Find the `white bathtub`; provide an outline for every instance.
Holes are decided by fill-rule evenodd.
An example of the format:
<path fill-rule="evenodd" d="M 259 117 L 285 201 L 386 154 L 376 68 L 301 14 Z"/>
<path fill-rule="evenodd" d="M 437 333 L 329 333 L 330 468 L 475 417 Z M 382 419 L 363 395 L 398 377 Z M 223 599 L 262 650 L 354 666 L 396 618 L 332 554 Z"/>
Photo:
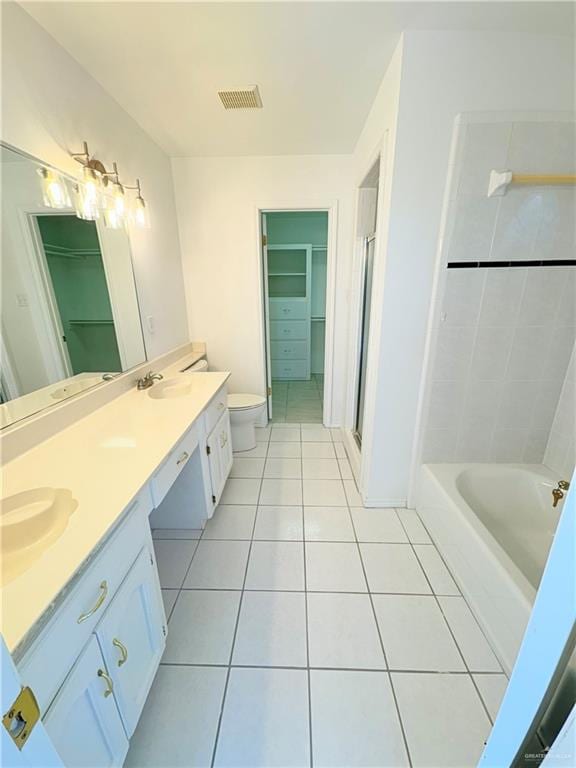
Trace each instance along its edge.
<path fill-rule="evenodd" d="M 553 509 L 551 492 L 559 478 L 542 465 L 484 464 L 423 464 L 417 495 L 417 509 L 452 571 L 477 618 L 493 645 L 506 671 L 510 673 L 520 645 L 552 541 L 563 502 Z"/>

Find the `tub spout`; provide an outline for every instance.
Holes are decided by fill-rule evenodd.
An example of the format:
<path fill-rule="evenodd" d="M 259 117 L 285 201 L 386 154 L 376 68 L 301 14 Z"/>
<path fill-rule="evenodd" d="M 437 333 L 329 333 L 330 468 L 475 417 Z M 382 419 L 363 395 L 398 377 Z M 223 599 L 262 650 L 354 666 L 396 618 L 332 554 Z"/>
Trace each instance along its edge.
<path fill-rule="evenodd" d="M 557 488 L 553 489 L 552 493 L 553 499 L 553 507 L 556 508 L 558 503 L 564 496 L 564 492 L 568 490 L 570 486 L 569 482 L 565 480 L 559 480 Z"/>

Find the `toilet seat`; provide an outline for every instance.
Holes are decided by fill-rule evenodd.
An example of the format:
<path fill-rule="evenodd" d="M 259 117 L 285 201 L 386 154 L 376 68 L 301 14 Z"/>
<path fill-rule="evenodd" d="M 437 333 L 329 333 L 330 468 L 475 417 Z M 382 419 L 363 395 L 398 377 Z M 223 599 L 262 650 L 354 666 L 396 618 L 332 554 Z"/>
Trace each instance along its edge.
<path fill-rule="evenodd" d="M 266 403 L 266 398 L 260 395 L 248 394 L 228 394 L 228 408 L 231 410 L 246 410 L 259 407 Z"/>

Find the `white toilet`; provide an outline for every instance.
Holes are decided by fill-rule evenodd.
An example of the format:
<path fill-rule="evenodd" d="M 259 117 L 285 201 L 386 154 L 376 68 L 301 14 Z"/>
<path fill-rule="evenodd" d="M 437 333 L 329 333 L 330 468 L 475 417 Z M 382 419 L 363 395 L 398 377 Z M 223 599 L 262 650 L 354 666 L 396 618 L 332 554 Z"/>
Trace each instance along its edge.
<path fill-rule="evenodd" d="M 230 418 L 233 451 L 246 451 L 252 449 L 256 446 L 256 436 L 255 429 L 256 425 L 265 422 L 266 397 L 252 394 L 228 394 L 228 406 Z"/>

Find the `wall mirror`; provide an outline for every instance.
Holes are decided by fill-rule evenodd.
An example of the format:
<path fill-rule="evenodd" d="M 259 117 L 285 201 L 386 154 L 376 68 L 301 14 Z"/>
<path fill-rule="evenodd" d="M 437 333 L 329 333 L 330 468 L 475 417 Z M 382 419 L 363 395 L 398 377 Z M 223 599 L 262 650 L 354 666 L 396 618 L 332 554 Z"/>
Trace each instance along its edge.
<path fill-rule="evenodd" d="M 73 206 L 55 209 L 44 204 L 40 170 L 49 166 L 4 145 L 0 145 L 1 203 L 1 322 L 0 429 L 112 379 L 118 374 L 144 362 L 146 357 L 128 235 L 125 229 L 108 229 L 102 221 L 78 218 Z M 75 180 L 58 171 L 65 185 L 74 185 Z"/>

